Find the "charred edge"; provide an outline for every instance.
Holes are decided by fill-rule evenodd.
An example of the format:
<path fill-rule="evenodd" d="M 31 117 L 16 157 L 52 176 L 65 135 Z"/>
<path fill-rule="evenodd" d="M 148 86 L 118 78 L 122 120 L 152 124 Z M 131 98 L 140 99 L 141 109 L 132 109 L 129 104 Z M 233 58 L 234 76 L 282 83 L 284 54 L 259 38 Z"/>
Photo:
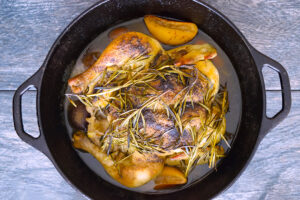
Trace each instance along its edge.
<path fill-rule="evenodd" d="M 118 48 L 122 50 L 122 51 L 127 53 L 128 55 L 132 55 L 132 57 L 136 57 L 136 56 L 150 53 L 151 49 L 150 48 L 149 49 L 150 45 L 147 41 L 143 41 L 142 39 L 135 35 L 128 38 L 125 38 L 119 43 Z"/>

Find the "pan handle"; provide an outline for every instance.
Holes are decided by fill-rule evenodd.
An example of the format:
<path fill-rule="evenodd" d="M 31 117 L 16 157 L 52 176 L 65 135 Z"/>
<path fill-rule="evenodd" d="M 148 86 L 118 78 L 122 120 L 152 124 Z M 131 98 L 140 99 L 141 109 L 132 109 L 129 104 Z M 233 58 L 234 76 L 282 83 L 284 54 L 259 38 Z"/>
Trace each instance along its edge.
<path fill-rule="evenodd" d="M 286 71 L 282 65 L 253 48 L 252 47 L 252 52 L 259 71 L 264 86 L 262 68 L 267 64 L 270 68 L 278 72 L 280 78 L 280 82 L 282 95 L 282 109 L 276 114 L 272 117 L 271 118 L 267 116 L 265 110 L 263 114 L 262 128 L 261 135 L 260 137 L 263 138 L 266 134 L 266 133 L 277 125 L 285 118 L 286 118 L 290 110 L 291 106 L 291 92 L 290 83 L 287 71 Z M 266 109 L 266 94 L 264 94 L 264 106 Z"/>
<path fill-rule="evenodd" d="M 47 145 L 45 141 L 45 140 L 40 128 L 40 135 L 36 138 L 32 136 L 25 132 L 23 123 L 22 114 L 22 95 L 32 87 L 36 88 L 37 92 L 37 96 L 39 93 L 40 87 L 40 82 L 43 71 L 41 67 L 34 75 L 33 75 L 22 84 L 16 91 L 13 98 L 13 115 L 14 125 L 16 132 L 21 139 L 38 150 L 42 152 L 46 155 L 49 155 Z M 39 108 L 37 104 L 36 109 L 37 107 L 37 114 Z"/>

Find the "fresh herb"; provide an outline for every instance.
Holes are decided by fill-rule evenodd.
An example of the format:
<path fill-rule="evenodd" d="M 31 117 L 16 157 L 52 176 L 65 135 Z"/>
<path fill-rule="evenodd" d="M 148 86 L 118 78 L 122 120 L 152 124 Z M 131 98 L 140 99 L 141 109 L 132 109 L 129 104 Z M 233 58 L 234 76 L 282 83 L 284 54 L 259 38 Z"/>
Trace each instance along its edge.
<path fill-rule="evenodd" d="M 127 156 L 130 156 L 130 152 L 137 150 L 141 152 L 154 152 L 161 155 L 169 155 L 173 152 L 184 152 L 188 158 L 180 163 L 183 168 L 186 176 L 197 164 L 199 160 L 207 159 L 210 167 L 215 167 L 218 159 L 224 155 L 219 150 L 219 143 L 221 139 L 229 146 L 224 135 L 226 127 L 226 122 L 225 115 L 228 109 L 228 93 L 226 87 L 221 88 L 220 92 L 216 95 L 213 94 L 213 86 L 208 78 L 199 71 L 192 65 L 183 65 L 178 67 L 172 64 L 171 60 L 166 60 L 157 65 L 150 68 L 137 63 L 149 57 L 143 56 L 129 63 L 121 69 L 115 67 L 111 67 L 107 69 L 99 76 L 95 85 L 91 86 L 85 94 L 78 95 L 74 94 L 65 94 L 71 104 L 76 105 L 72 98 L 75 98 L 82 102 L 86 107 L 90 107 L 96 110 L 100 110 L 110 108 L 116 110 L 118 118 L 111 121 L 108 129 L 100 139 L 101 148 L 109 154 L 117 147 L 123 151 L 127 151 Z M 158 108 L 163 109 L 158 112 L 165 112 L 168 118 L 173 120 L 176 129 L 182 135 L 185 131 L 190 134 L 193 143 L 182 146 L 175 144 L 167 150 L 162 148 L 158 138 L 147 138 L 146 134 L 147 124 L 145 119 L 144 112 L 150 109 L 156 112 Z M 175 77 L 185 87 L 172 99 L 177 99 L 175 103 L 171 105 L 163 101 L 163 96 L 169 92 L 168 90 L 164 92 L 157 89 L 150 84 L 158 80 L 168 81 L 169 76 Z M 186 110 L 188 104 L 193 107 L 201 106 L 205 109 L 207 114 L 205 120 L 199 124 L 197 128 L 188 123 L 198 117 L 189 117 L 184 123 L 181 119 Z M 203 97 L 202 101 L 194 102 L 194 92 L 197 88 L 202 87 Z M 131 92 L 132 87 L 142 92 L 136 94 Z M 137 106 L 134 99 L 139 99 Z M 152 91 L 151 94 L 147 91 Z"/>

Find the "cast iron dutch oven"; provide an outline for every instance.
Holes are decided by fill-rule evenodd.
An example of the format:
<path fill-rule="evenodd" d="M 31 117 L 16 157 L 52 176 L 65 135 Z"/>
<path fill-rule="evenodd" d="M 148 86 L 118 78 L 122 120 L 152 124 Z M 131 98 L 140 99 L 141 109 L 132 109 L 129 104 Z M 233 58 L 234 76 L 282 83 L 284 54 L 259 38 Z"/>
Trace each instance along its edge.
<path fill-rule="evenodd" d="M 289 80 L 287 72 L 280 64 L 257 51 L 250 45 L 238 29 L 228 19 L 215 9 L 199 1 L 187 0 L 133 0 L 129 1 L 115 0 L 101 1 L 90 8 L 74 20 L 64 31 L 55 42 L 41 68 L 18 88 L 13 99 L 13 109 L 14 125 L 17 133 L 22 140 L 45 154 L 53 163 L 62 176 L 73 186 L 92 199 L 173 199 L 207 199 L 216 195 L 232 184 L 245 168 L 253 155 L 259 143 L 269 130 L 274 127 L 287 116 L 291 105 L 291 96 Z M 230 151 L 220 164 L 217 171 L 214 171 L 204 178 L 184 189 L 175 191 L 171 193 L 158 195 L 133 192 L 115 186 L 105 181 L 88 168 L 73 148 L 62 119 L 63 108 L 61 106 L 66 85 L 66 70 L 78 57 L 87 44 L 103 31 L 115 24 L 145 15 L 146 14 L 153 14 L 191 21 L 197 24 L 199 28 L 213 38 L 224 51 L 230 59 L 238 76 L 242 95 L 242 113 L 237 135 Z M 282 110 L 270 119 L 266 115 L 266 93 L 262 73 L 263 64 L 269 64 L 279 74 L 282 88 Z M 40 132 L 40 136 L 35 138 L 24 132 L 21 114 L 21 96 L 32 86 L 37 89 L 37 114 Z"/>

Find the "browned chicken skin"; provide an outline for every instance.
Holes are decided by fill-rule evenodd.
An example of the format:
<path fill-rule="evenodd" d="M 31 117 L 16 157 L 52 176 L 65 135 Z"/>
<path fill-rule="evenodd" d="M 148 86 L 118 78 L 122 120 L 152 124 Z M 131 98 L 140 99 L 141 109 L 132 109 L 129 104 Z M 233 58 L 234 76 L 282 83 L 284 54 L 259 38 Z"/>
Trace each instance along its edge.
<path fill-rule="evenodd" d="M 174 120 L 170 119 L 165 112 L 155 112 L 151 110 L 147 110 L 144 115 L 146 124 L 146 131 L 145 133 L 147 138 L 151 138 L 155 140 L 157 144 L 159 144 L 162 149 L 168 150 L 169 147 L 174 147 L 178 148 L 185 145 L 190 145 L 192 140 L 190 135 L 185 131 L 181 135 L 175 127 Z M 206 118 L 206 112 L 204 108 L 198 105 L 195 105 L 194 108 L 190 105 L 189 105 L 182 117 L 182 120 L 185 126 L 198 124 L 198 126 L 204 122 Z M 183 121 L 187 118 L 190 118 L 191 115 L 195 118 L 190 121 Z"/>
<path fill-rule="evenodd" d="M 151 65 L 158 55 L 164 52 L 159 42 L 152 38 L 142 33 L 136 32 L 130 32 L 121 35 L 111 42 L 103 52 L 99 58 L 89 69 L 82 73 L 70 79 L 69 79 L 68 83 L 74 93 L 80 93 L 85 92 L 87 88 L 90 91 L 92 91 L 94 85 L 97 83 L 97 79 L 102 72 L 107 68 L 112 66 L 123 67 L 130 59 L 134 59 L 143 55 L 148 56 L 147 60 L 141 61 L 146 65 Z M 89 88 L 88 87 L 93 87 Z"/>
<path fill-rule="evenodd" d="M 175 126 L 174 120 L 170 117 L 168 117 L 165 110 L 158 110 L 154 111 L 153 109 L 147 109 L 142 112 L 145 120 L 146 129 L 142 120 L 139 121 L 140 133 L 144 140 L 148 140 L 159 147 L 167 151 L 168 150 L 182 147 L 180 146 L 191 145 L 192 139 L 188 132 L 184 130 L 181 135 Z M 202 123 L 203 124 L 206 118 L 207 111 L 203 107 L 195 104 L 193 108 L 192 105 L 188 105 L 184 113 L 181 118 L 184 126 L 196 126 L 198 129 Z M 118 119 L 119 116 L 115 113 L 114 114 L 115 110 L 110 110 L 109 117 L 111 120 Z M 191 120 L 186 120 L 192 118 L 190 117 L 194 118 Z M 125 148 L 125 152 L 127 151 Z"/>
<path fill-rule="evenodd" d="M 220 110 L 214 109 L 210 110 L 204 105 L 211 86 L 208 80 L 219 78 L 216 70 L 207 70 L 207 65 L 211 65 L 210 69 L 214 69 L 214 66 L 204 60 L 216 56 L 216 50 L 210 45 L 185 45 L 166 52 L 156 40 L 144 34 L 136 32 L 129 32 L 122 34 L 112 41 L 93 65 L 83 73 L 69 79 L 68 83 L 73 93 L 80 94 L 90 101 L 85 107 L 91 117 L 85 119 L 88 123 L 87 134 L 77 131 L 73 136 L 73 147 L 89 152 L 100 162 L 111 177 L 127 187 L 138 187 L 153 179 L 162 172 L 164 164 L 179 166 L 177 162 L 187 160 L 187 149 L 197 145 L 199 154 L 203 151 L 200 161 L 204 163 L 209 161 L 209 147 L 207 142 L 210 138 L 209 134 L 213 132 L 213 128 L 207 127 L 206 135 L 196 136 L 195 132 L 200 130 L 214 112 L 219 114 Z M 135 81 L 139 78 L 153 72 L 160 73 L 165 69 L 164 76 L 157 76 L 127 85 L 117 80 L 131 80 Z M 220 134 L 215 140 L 217 144 L 225 132 L 226 121 L 222 120 L 223 129 L 219 129 Z M 117 81 L 108 80 L 114 72 L 122 71 L 123 74 L 115 76 Z M 201 142 L 195 142 L 196 138 L 201 138 Z M 210 81 L 218 86 L 218 81 Z M 153 100 L 152 104 L 147 104 L 148 100 Z M 143 116 L 136 119 L 137 113 Z M 139 66 L 144 67 L 140 72 Z M 131 115 L 135 116 L 126 121 Z M 132 78 L 137 73 L 136 79 Z M 220 87 L 216 87 L 216 93 Z M 185 179 L 184 175 L 180 172 Z"/>
<path fill-rule="evenodd" d="M 133 95 L 130 96 L 132 101 L 134 105 L 140 105 L 151 96 L 155 95 L 159 95 L 163 93 L 165 94 L 160 97 L 161 101 L 160 104 L 164 103 L 169 106 L 174 105 L 177 101 L 182 99 L 188 91 L 181 81 L 175 76 L 170 75 L 171 76 L 166 76 L 167 80 L 160 78 L 154 81 L 149 83 L 150 87 L 148 88 L 131 87 L 128 92 Z M 191 97 L 189 94 L 187 97 L 187 102 L 201 102 L 203 99 L 203 94 L 205 93 L 206 87 L 205 83 L 200 81 L 201 80 L 196 80 L 196 83 L 191 92 Z M 164 107 L 161 105 L 155 109 L 159 110 Z M 140 97 L 144 95 L 146 97 Z"/>
<path fill-rule="evenodd" d="M 76 132 L 73 137 L 73 143 L 74 147 L 88 152 L 94 156 L 103 166 L 108 174 L 115 179 L 115 180 L 128 187 L 137 187 L 142 185 L 146 183 L 158 175 L 162 170 L 164 165 L 163 163 L 163 159 L 154 154 L 141 154 L 137 152 L 134 153 L 128 157 L 124 159 L 118 164 L 118 169 L 112 158 L 101 150 L 102 149 L 90 141 L 86 135 L 82 132 Z"/>

